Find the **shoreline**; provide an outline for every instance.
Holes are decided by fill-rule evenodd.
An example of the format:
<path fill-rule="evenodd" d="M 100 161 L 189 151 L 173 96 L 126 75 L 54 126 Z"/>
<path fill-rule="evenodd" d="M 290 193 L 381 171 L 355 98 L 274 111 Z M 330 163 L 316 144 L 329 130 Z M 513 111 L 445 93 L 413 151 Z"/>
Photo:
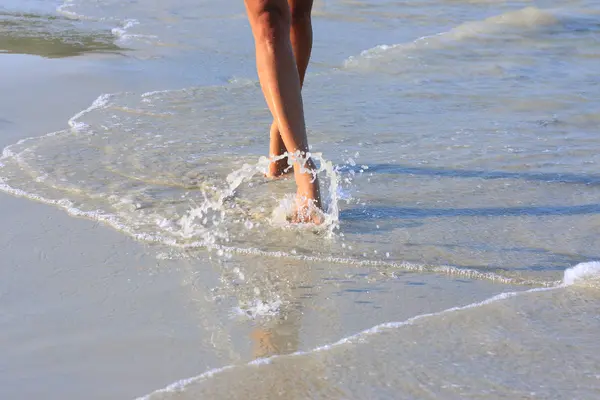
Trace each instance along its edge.
<path fill-rule="evenodd" d="M 4 356 L 0 369 L 7 372 L 0 381 L 1 393 L 7 398 L 122 398 L 124 393 L 142 393 L 150 387 L 149 382 L 168 376 L 174 379 L 182 373 L 196 371 L 199 365 L 192 359 L 181 360 L 190 344 L 188 340 L 170 341 L 152 316 L 156 311 L 176 314 L 178 324 L 190 324 L 187 314 L 175 311 L 182 308 L 181 299 L 175 295 L 185 277 L 178 262 L 158 261 L 148 246 L 95 221 L 71 216 L 59 208 L 2 192 L 0 196 L 0 217 L 5 227 L 0 234 L 0 246 L 3 251 L 3 267 L 0 273 L 0 298 L 3 304 L 0 323 L 5 328 L 0 343 Z M 115 72 L 116 66 L 99 64 L 94 58 L 50 59 L 27 55 L 0 54 L 5 78 L 0 85 L 1 92 L 14 94 L 0 98 L 0 109 L 7 113 L 0 116 L 0 144 L 2 148 L 28 137 L 34 137 L 67 128 L 67 121 L 79 111 L 88 107 L 100 93 L 130 89 L 126 73 L 119 77 Z M 137 326 L 129 328 L 129 335 L 111 335 L 110 331 L 131 320 L 137 321 Z M 112 385 L 106 379 L 115 379 L 126 373 L 129 379 L 119 385 Z M 80 361 L 82 352 L 96 361 L 90 365 Z M 145 333 L 151 337 L 143 343 L 135 344 L 135 338 Z M 118 350 L 108 350 L 109 358 L 103 354 L 103 347 L 119 346 Z M 85 369 L 77 373 L 69 368 L 82 363 Z M 151 371 L 133 368 L 140 365 L 155 365 Z M 171 292 L 174 296 L 157 296 L 156 291 Z M 205 360 L 210 366 L 218 362 L 207 355 Z M 143 299 L 148 306 L 140 307 L 137 303 Z M 123 345 L 119 344 L 118 336 L 125 336 Z M 149 287 L 140 294 L 140 285 Z"/>
<path fill-rule="evenodd" d="M 4 268 L 0 271 L 0 297 L 4 306 L 0 318 L 3 334 L 0 345 L 5 356 L 0 363 L 2 392 L 6 398 L 134 398 L 188 376 L 194 376 L 203 371 L 251 362 L 254 353 L 251 335 L 258 322 L 238 313 L 248 293 L 255 297 L 253 281 L 225 293 L 223 303 L 206 300 L 235 265 L 250 265 L 259 280 L 275 273 L 284 276 L 291 288 L 273 289 L 268 281 L 260 289 L 290 303 L 283 312 L 293 315 L 278 329 L 296 331 L 295 350 L 308 349 L 328 343 L 386 321 L 407 318 L 417 314 L 442 310 L 449 304 L 479 301 L 503 291 L 525 288 L 403 271 L 396 279 L 383 281 L 380 285 L 387 287 L 377 299 L 382 305 L 374 313 L 355 305 L 355 295 L 340 297 L 334 295 L 339 289 L 328 276 L 343 273 L 345 266 L 297 260 L 262 259 L 250 256 L 236 255 L 223 266 L 207 252 L 198 253 L 194 259 L 156 259 L 156 249 L 95 221 L 72 216 L 53 206 L 0 193 L 0 217 L 8 228 L 0 232 Z M 127 73 L 119 75 L 119 66 L 98 64 L 92 57 L 63 60 L 32 59 L 28 56 L 0 55 L 13 58 L 15 64 L 27 62 L 27 71 L 14 68 L 11 79 L 4 80 L 0 89 L 14 93 L 14 98 L 3 98 L 0 109 L 9 111 L 0 119 L 7 120 L 0 128 L 0 145 L 4 147 L 26 137 L 38 136 L 66 128 L 69 118 L 87 107 L 102 93 L 145 88 L 127 87 Z M 360 280 L 343 283 L 358 297 L 364 283 Z M 300 315 L 295 314 L 294 303 L 311 301 Z M 429 302 L 413 302 L 409 299 L 431 295 Z M 355 273 L 371 268 L 377 277 L 376 267 L 353 268 Z M 415 278 L 428 283 L 423 286 L 411 284 Z M 405 299 L 401 308 L 395 306 L 399 296 Z M 470 290 L 456 290 L 461 285 L 469 285 Z M 264 323 L 277 331 L 268 318 Z M 62 101 L 55 101 L 56 93 L 60 93 Z M 431 292 L 428 287 L 445 288 Z M 340 315 L 330 321 L 328 315 Z M 81 72 L 82 65 L 91 68 Z M 32 110 L 40 111 L 32 118 Z"/>

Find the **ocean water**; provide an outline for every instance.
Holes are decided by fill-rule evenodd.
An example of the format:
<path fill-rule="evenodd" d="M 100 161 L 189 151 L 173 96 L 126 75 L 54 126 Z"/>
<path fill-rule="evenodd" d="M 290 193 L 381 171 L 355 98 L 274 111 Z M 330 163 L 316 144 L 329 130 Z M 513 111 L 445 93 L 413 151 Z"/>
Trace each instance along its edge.
<path fill-rule="evenodd" d="M 309 140 L 318 163 L 327 207 L 327 223 L 321 227 L 296 226 L 285 222 L 286 205 L 295 188 L 292 180 L 268 181 L 263 176 L 270 118 L 256 78 L 252 40 L 241 1 L 155 1 L 72 0 L 56 2 L 38 0 L 8 4 L 0 9 L 0 50 L 56 57 L 103 53 L 153 72 L 144 92 L 98 93 L 97 101 L 74 115 L 63 130 L 25 139 L 5 148 L 0 159 L 0 189 L 11 194 L 55 205 L 72 215 L 94 219 L 151 246 L 158 259 L 192 260 L 210 256 L 218 265 L 223 283 L 210 294 L 211 302 L 236 299 L 213 317 L 225 320 L 236 314 L 252 319 L 287 318 L 292 322 L 282 329 L 280 350 L 253 361 L 243 358 L 165 387 L 157 382 L 146 398 L 238 398 L 251 389 L 256 398 L 533 398 L 591 399 L 600 397 L 600 362 L 597 339 L 600 305 L 598 253 L 600 246 L 600 140 L 597 134 L 600 103 L 600 3 L 592 0 L 563 2 L 547 1 L 315 1 L 313 57 L 303 90 Z M 395 322 L 387 320 L 325 342 L 296 337 L 302 314 L 297 295 L 310 279 L 280 266 L 316 269 L 321 280 L 361 279 L 359 292 L 372 292 L 376 303 L 378 288 L 406 274 L 422 275 L 425 287 L 438 279 L 494 286 L 500 294 L 482 302 L 452 303 L 452 291 L 470 290 L 468 284 L 446 289 L 451 294 L 439 311 L 416 314 Z M 418 297 L 404 300 L 416 304 L 430 300 Z"/>

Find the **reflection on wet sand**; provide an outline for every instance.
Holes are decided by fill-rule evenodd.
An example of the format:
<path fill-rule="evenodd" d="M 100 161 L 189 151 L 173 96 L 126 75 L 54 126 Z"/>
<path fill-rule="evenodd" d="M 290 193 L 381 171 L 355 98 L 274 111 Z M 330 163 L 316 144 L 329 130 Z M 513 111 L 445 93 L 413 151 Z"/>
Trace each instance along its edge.
<path fill-rule="evenodd" d="M 213 258 L 211 264 L 220 277 L 221 286 L 212 290 L 216 302 L 223 306 L 233 305 L 233 329 L 250 330 L 248 337 L 250 343 L 249 354 L 240 357 L 253 359 L 257 362 L 272 356 L 289 354 L 304 350 L 301 336 L 303 331 L 311 329 L 304 327 L 303 318 L 304 310 L 314 308 L 313 300 L 317 297 L 319 282 L 322 278 L 310 263 L 293 260 L 288 262 L 274 261 L 251 257 L 238 258 L 234 257 L 224 262 L 219 258 Z M 245 390 L 239 390 L 242 384 L 255 399 L 271 399 L 275 398 L 296 399 L 310 398 L 312 393 L 327 394 L 327 398 L 332 399 L 344 398 L 345 394 L 334 382 L 326 378 L 326 366 L 319 357 L 308 357 L 293 365 L 293 369 L 283 368 L 264 374 L 258 368 L 248 377 L 248 371 L 244 368 L 232 372 L 237 378 L 223 380 L 218 376 L 214 385 L 200 385 L 188 392 L 179 393 L 184 399 L 201 397 L 206 398 L 234 398 Z M 221 354 L 241 354 L 239 350 L 234 349 L 235 340 L 224 340 L 220 339 L 217 345 L 226 346 L 215 350 Z M 340 318 L 336 310 L 326 316 L 331 321 Z"/>
<path fill-rule="evenodd" d="M 259 318 L 250 336 L 253 342 L 253 358 L 266 358 L 274 355 L 289 354 L 300 350 L 299 346 L 300 342 L 299 338 L 302 324 L 302 316 L 304 291 L 300 287 L 312 286 L 310 282 L 311 269 L 306 267 L 281 263 L 274 263 L 267 267 L 271 276 L 276 276 L 285 285 L 272 285 L 266 284 L 263 289 L 270 297 L 279 299 L 277 309 L 270 318 Z"/>
<path fill-rule="evenodd" d="M 266 358 L 275 355 L 289 354 L 301 350 L 300 333 L 302 329 L 303 310 L 312 306 L 306 302 L 313 299 L 319 278 L 315 276 L 310 264 L 296 260 L 285 262 L 278 260 L 261 260 L 255 257 L 210 257 L 204 261 L 212 267 L 211 270 L 199 269 L 195 261 L 199 256 L 196 251 L 189 251 L 184 257 L 189 257 L 189 262 L 182 263 L 186 268 L 186 277 L 182 285 L 184 295 L 192 306 L 197 317 L 199 329 L 205 333 L 205 339 L 201 345 L 212 349 L 222 364 L 245 363 L 252 359 Z"/>
<path fill-rule="evenodd" d="M 222 284 L 217 292 L 219 297 L 228 297 L 233 306 L 235 319 L 251 326 L 250 340 L 252 341 L 252 358 L 261 358 L 279 354 L 288 354 L 300 350 L 300 333 L 302 329 L 303 310 L 311 305 L 306 302 L 312 297 L 316 278 L 310 265 L 304 262 L 293 260 L 288 262 L 259 260 L 252 257 L 245 260 L 241 258 L 234 268 L 230 263 L 219 263 Z"/>
<path fill-rule="evenodd" d="M 104 31 L 82 30 L 79 22 L 62 17 L 30 14 L 17 14 L 0 11 L 0 53 L 36 55 L 49 58 L 59 58 L 76 56 L 92 52 L 104 52 L 117 53 L 124 50 L 113 42 L 115 38 L 109 30 Z"/>

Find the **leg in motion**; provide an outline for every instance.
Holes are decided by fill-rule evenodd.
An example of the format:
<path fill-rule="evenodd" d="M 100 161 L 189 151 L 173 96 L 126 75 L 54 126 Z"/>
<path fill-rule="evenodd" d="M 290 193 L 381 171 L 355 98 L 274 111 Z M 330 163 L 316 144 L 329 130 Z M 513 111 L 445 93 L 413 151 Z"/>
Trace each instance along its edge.
<path fill-rule="evenodd" d="M 287 153 L 298 153 L 303 158 L 308 151 L 308 145 L 301 92 L 301 83 L 300 76 L 295 60 L 290 38 L 291 32 L 291 13 L 287 0 L 245 0 L 246 7 L 255 42 L 257 68 L 260 82 L 266 101 L 277 126 Z M 320 222 L 317 214 L 311 211 L 311 204 L 321 208 L 321 203 L 318 179 L 313 174 L 315 167 L 311 159 L 303 161 L 295 157 L 293 166 L 297 188 L 297 201 L 298 209 L 296 222 Z"/>
<path fill-rule="evenodd" d="M 298 72 L 301 86 L 303 85 L 306 71 L 309 64 L 313 40 L 311 13 L 313 4 L 313 0 L 288 0 L 289 7 L 291 15 L 291 27 L 290 38 Z M 286 150 L 277 125 L 274 120 L 270 128 L 270 143 L 269 154 L 270 158 L 281 156 Z M 288 164 L 288 160 L 285 158 L 272 162 L 269 166 L 267 176 L 273 178 L 280 177 L 291 170 Z"/>

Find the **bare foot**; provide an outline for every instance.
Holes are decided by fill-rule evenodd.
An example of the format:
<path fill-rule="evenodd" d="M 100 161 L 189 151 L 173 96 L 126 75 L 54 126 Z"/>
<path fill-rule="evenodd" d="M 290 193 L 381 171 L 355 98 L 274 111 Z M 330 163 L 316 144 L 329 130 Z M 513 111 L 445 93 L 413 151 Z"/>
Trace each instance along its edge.
<path fill-rule="evenodd" d="M 296 205 L 296 210 L 292 218 L 292 222 L 299 223 L 313 223 L 318 225 L 324 222 L 320 192 L 319 181 L 316 175 L 316 168 L 312 160 L 308 159 L 303 167 L 299 166 L 297 161 L 295 164 L 295 174 L 297 186 Z"/>
<path fill-rule="evenodd" d="M 280 178 L 293 172 L 293 167 L 289 165 L 287 157 L 281 157 L 287 152 L 277 126 L 275 122 L 273 122 L 270 129 L 270 143 L 269 147 L 270 159 L 270 163 L 266 175 L 267 178 L 274 179 Z"/>
<path fill-rule="evenodd" d="M 303 224 L 310 223 L 317 225 L 322 224 L 325 220 L 322 210 L 316 206 L 314 200 L 308 199 L 297 194 L 296 203 L 296 208 L 291 218 L 291 222 L 299 224 Z"/>
<path fill-rule="evenodd" d="M 277 179 L 294 172 L 297 186 L 296 205 L 296 210 L 293 214 L 291 221 L 295 223 L 305 223 L 322 224 L 324 220 L 322 209 L 318 176 L 316 176 L 316 167 L 312 159 L 300 160 L 296 159 L 292 166 L 289 161 L 289 157 L 282 155 L 286 154 L 286 149 L 277 126 L 275 122 L 273 122 L 270 129 L 270 144 L 269 148 L 270 156 L 270 162 L 266 174 L 266 178 Z M 297 157 L 297 154 L 290 157 Z"/>

